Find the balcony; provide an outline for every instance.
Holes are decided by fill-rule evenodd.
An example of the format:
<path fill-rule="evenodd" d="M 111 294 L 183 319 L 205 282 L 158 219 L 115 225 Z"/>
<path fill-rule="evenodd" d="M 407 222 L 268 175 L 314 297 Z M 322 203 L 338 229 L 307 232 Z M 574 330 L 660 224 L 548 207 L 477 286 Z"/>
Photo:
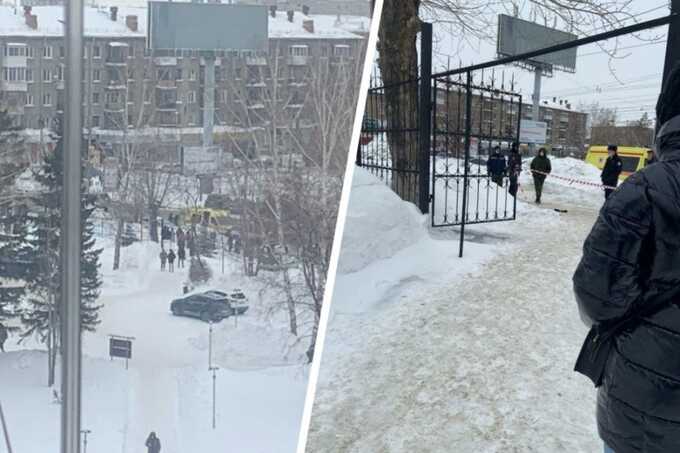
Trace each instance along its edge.
<path fill-rule="evenodd" d="M 304 66 L 308 65 L 309 61 L 309 56 L 307 55 L 300 55 L 296 56 L 288 56 L 287 60 L 287 64 L 290 66 Z"/>
<path fill-rule="evenodd" d="M 246 57 L 245 60 L 247 66 L 267 66 L 267 61 L 266 57 L 262 56 L 249 56 L 251 57 Z"/>
<path fill-rule="evenodd" d="M 154 58 L 154 64 L 157 66 L 176 66 L 178 61 L 179 60 L 175 57 L 158 57 Z"/>

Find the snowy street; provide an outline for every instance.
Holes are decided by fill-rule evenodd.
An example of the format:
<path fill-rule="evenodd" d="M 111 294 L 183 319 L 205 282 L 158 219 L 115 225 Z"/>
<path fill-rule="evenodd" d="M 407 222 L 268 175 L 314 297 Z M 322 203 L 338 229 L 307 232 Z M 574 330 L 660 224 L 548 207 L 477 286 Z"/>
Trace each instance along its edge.
<path fill-rule="evenodd" d="M 476 243 L 466 242 L 466 257 L 461 260 L 448 248 L 455 248 L 457 235 L 450 231 L 431 231 L 428 240 L 440 243 L 432 249 L 416 245 L 368 266 L 364 271 L 339 275 L 330 319 L 307 451 L 355 452 L 448 452 L 454 444 L 459 452 L 593 452 L 601 448 L 597 437 L 594 417 L 595 391 L 587 380 L 571 371 L 586 330 L 579 320 L 570 279 L 580 257 L 581 245 L 594 221 L 601 202 L 601 193 L 560 186 L 550 180 L 544 194 L 545 204 L 539 208 L 520 202 L 517 222 L 471 228 Z M 413 275 L 398 275 L 389 289 L 379 291 L 361 308 L 347 297 L 346 286 L 355 287 L 358 280 L 365 279 L 366 287 L 381 267 L 383 280 L 389 280 L 389 274 L 400 274 L 392 268 L 402 253 L 417 255 L 437 270 L 412 271 Z M 580 162 L 556 162 L 557 171 L 583 170 L 591 179 L 597 176 Z M 528 177 L 523 177 L 522 201 L 533 199 L 533 188 Z M 352 261 L 352 246 L 345 237 L 342 253 Z M 352 203 L 362 203 L 351 198 L 350 209 L 367 210 Z M 384 189 L 377 185 L 372 190 L 378 198 Z M 552 208 L 569 210 L 559 215 Z M 349 219 L 347 229 L 351 235 L 353 227 Z"/>
<path fill-rule="evenodd" d="M 208 260 L 215 276 L 209 287 L 227 290 L 240 287 L 249 297 L 250 310 L 235 323 L 232 317 L 213 325 L 213 363 L 221 369 L 217 373 L 217 430 L 211 428 L 212 400 L 212 379 L 208 367 L 208 324 L 200 320 L 173 316 L 169 309 L 170 300 L 181 296 L 181 284 L 187 277 L 188 267 L 174 273 L 160 272 L 158 260 L 159 244 L 139 241 L 123 250 L 121 270 L 111 271 L 112 248 L 104 237 L 103 276 L 101 323 L 95 333 L 84 334 L 83 395 L 83 429 L 90 429 L 88 451 L 107 453 L 142 453 L 148 432 L 156 431 L 161 441 L 163 453 L 180 453 L 209 450 L 221 444 L 230 451 L 262 453 L 295 449 L 307 382 L 306 367 L 300 359 L 305 345 L 285 347 L 289 340 L 284 316 L 272 316 L 268 301 L 272 294 L 260 280 L 242 277 L 239 259 L 227 256 L 226 273 L 221 275 L 219 259 Z M 11 340 L 7 345 L 9 352 L 0 356 L 0 396 L 15 451 L 52 453 L 58 451 L 60 405 L 54 402 L 52 391 L 46 385 L 46 355 L 42 348 L 30 349 Z M 126 371 L 124 359 L 108 359 L 108 334 L 133 337 L 132 358 Z M 44 428 L 37 431 L 31 428 L 37 425 Z"/>

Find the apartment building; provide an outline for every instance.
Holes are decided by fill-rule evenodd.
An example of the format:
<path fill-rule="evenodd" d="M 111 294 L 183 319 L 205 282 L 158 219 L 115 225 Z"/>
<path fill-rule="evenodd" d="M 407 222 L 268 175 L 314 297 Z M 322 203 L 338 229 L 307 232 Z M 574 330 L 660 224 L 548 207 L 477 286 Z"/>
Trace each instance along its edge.
<path fill-rule="evenodd" d="M 155 159 L 177 160 L 182 146 L 201 144 L 204 120 L 205 54 L 194 50 L 152 51 L 146 48 L 147 9 L 143 7 L 87 7 L 84 14 L 84 132 L 89 139 L 113 153 L 120 147 L 143 143 L 153 144 Z M 278 121 L 281 127 L 302 130 L 313 126 L 314 120 L 304 108 L 306 85 L 316 65 L 328 65 L 339 68 L 356 63 L 361 57 L 369 18 L 343 18 L 312 14 L 308 6 L 298 10 L 280 10 L 274 6 L 269 8 L 269 49 L 261 52 L 218 50 L 210 56 L 215 58 L 215 77 L 214 142 L 226 147 L 234 144 L 234 137 L 241 134 L 246 140 L 253 128 L 269 124 L 271 111 L 283 109 L 291 114 L 282 116 L 295 124 Z M 19 8 L 0 6 L 0 105 L 8 109 L 18 126 L 25 128 L 32 141 L 49 141 L 48 130 L 55 130 L 64 106 L 65 49 L 63 43 L 63 6 L 26 6 Z M 277 92 L 276 103 L 268 97 Z M 287 146 L 282 140 L 277 146 Z"/>

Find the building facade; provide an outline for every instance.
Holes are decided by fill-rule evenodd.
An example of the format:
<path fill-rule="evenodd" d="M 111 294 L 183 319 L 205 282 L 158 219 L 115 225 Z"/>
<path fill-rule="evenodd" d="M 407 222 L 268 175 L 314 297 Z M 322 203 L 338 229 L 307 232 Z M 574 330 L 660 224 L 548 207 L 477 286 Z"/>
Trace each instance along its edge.
<path fill-rule="evenodd" d="M 152 51 L 146 48 L 146 7 L 91 7 L 85 8 L 84 89 L 83 111 L 85 134 L 89 139 L 113 153 L 119 148 L 137 143 L 151 143 L 157 148 L 155 154 L 171 161 L 179 159 L 181 146 L 201 144 L 205 119 L 204 101 L 206 54 L 192 50 Z M 362 57 L 368 18 L 343 21 L 334 16 L 312 15 L 308 11 L 282 10 L 273 7 L 268 10 L 269 26 L 269 50 L 260 52 L 221 50 L 215 51 L 214 135 L 213 142 L 227 146 L 240 134 L 247 136 L 253 129 L 270 123 L 273 110 L 288 122 L 278 121 L 281 127 L 302 130 L 315 122 L 305 110 L 306 87 L 317 66 L 344 67 L 358 62 Z M 49 142 L 49 131 L 57 129 L 64 106 L 65 55 L 62 20 L 63 6 L 25 6 L 19 9 L 1 5 L 0 10 L 0 90 L 0 105 L 8 109 L 16 125 L 26 129 L 32 141 Z"/>

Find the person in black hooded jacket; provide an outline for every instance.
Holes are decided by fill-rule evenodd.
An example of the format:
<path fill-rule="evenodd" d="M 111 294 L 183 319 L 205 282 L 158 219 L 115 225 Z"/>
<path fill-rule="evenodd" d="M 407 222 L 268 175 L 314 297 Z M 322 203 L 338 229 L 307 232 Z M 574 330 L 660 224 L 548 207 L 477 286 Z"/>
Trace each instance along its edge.
<path fill-rule="evenodd" d="M 608 449 L 616 453 L 680 453 L 680 297 L 651 314 L 635 317 L 645 306 L 672 295 L 680 283 L 680 64 L 671 72 L 657 104 L 657 141 L 659 162 L 632 175 L 609 197 L 584 245 L 583 256 L 573 278 L 575 293 L 581 315 L 588 325 L 606 326 L 631 317 L 635 321 L 614 337 L 614 345 L 606 362 L 602 384 L 598 390 L 597 411 L 598 432 Z"/>
<path fill-rule="evenodd" d="M 623 163 L 621 159 L 618 155 L 618 149 L 617 145 L 608 145 L 608 153 L 609 155 L 606 161 L 601 174 L 601 182 L 608 188 L 605 188 L 605 199 L 608 199 L 618 185 L 619 177 L 622 171 Z"/>

